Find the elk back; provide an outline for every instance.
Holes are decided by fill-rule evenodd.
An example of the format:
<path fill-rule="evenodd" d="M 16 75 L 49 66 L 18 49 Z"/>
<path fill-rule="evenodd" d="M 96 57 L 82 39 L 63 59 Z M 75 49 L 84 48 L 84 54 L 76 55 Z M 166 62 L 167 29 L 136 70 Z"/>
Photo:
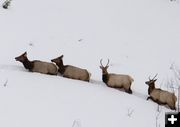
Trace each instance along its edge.
<path fill-rule="evenodd" d="M 57 75 L 58 71 L 58 69 L 56 65 L 52 63 L 45 62 L 39 61 L 35 60 L 37 61 L 33 61 L 33 67 L 31 71 L 35 72 L 39 72 L 44 74 L 48 74 Z"/>
<path fill-rule="evenodd" d="M 82 69 L 74 66 L 68 65 L 66 68 L 64 73 L 63 76 L 66 77 L 74 79 L 82 80 L 87 81 L 89 81 L 89 74 L 87 70 L 86 69 Z"/>

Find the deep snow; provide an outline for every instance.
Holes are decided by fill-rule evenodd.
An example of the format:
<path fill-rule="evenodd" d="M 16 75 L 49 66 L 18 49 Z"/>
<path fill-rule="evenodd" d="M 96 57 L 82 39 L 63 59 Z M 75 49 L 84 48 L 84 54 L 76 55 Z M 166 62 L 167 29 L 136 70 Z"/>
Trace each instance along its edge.
<path fill-rule="evenodd" d="M 166 87 L 168 80 L 174 79 L 174 74 L 171 69 L 172 63 L 176 68 L 180 68 L 179 50 L 180 32 L 180 5 L 179 0 L 172 2 L 168 0 L 75 0 L 53 0 L 49 1 L 39 0 L 17 0 L 12 2 L 10 8 L 7 10 L 0 8 L 0 59 L 0 126 L 7 127 L 57 127 L 61 126 L 66 127 L 93 127 L 116 127 L 123 126 L 130 127 L 134 126 L 143 127 L 156 127 L 157 105 L 151 101 L 146 101 L 147 93 L 147 86 L 144 82 L 148 80 L 148 76 L 152 77 L 158 72 L 157 86 L 170 91 L 172 90 Z M 92 74 L 90 83 L 60 77 L 28 72 L 22 65 L 13 59 L 25 51 L 28 51 L 28 56 L 30 60 L 37 59 L 47 61 L 60 55 L 64 54 L 64 63 L 88 69 Z M 99 67 L 101 58 L 103 58 L 104 65 L 109 57 L 110 63 L 109 72 L 127 74 L 131 75 L 135 81 L 132 86 L 133 96 L 124 92 L 107 87 L 101 80 L 101 71 Z M 166 107 L 160 106 L 161 111 L 158 117 L 157 123 L 164 127 L 164 113 L 172 111 Z M 177 80 L 176 87 L 180 85 Z M 5 2 L 0 0 L 0 3 Z"/>

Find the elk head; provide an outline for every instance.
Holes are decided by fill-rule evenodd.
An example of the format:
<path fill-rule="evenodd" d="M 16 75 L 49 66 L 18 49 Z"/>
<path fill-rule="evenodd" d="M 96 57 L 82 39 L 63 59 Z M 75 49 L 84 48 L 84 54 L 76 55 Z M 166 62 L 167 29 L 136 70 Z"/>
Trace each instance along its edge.
<path fill-rule="evenodd" d="M 157 79 L 155 79 L 157 75 L 157 73 L 154 77 L 154 78 L 151 79 L 149 75 L 149 81 L 146 81 L 145 84 L 150 85 L 148 86 L 154 85 Z"/>
<path fill-rule="evenodd" d="M 62 64 L 62 60 L 63 56 L 62 54 L 61 56 L 51 60 L 51 62 L 53 62 L 57 64 L 57 65 L 61 65 Z"/>
<path fill-rule="evenodd" d="M 100 69 L 102 70 L 102 74 L 108 74 L 107 69 L 109 66 L 109 58 L 107 63 L 106 66 L 103 66 L 102 62 L 102 58 L 100 61 Z"/>
<path fill-rule="evenodd" d="M 24 52 L 23 54 L 17 57 L 15 57 L 16 62 L 17 61 L 24 62 L 27 58 L 27 52 Z"/>

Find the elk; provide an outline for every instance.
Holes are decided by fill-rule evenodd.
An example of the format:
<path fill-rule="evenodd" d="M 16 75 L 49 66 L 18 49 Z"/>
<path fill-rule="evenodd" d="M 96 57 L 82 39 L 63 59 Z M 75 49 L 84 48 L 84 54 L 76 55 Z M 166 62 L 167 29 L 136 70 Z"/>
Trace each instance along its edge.
<path fill-rule="evenodd" d="M 24 52 L 23 54 L 17 57 L 15 57 L 15 60 L 21 62 L 24 66 L 24 67 L 30 71 L 31 72 L 37 72 L 45 74 L 56 75 L 57 75 L 58 71 L 58 68 L 54 63 L 44 62 L 37 60 L 29 61 L 27 57 L 27 52 Z"/>
<path fill-rule="evenodd" d="M 171 93 L 167 91 L 159 89 L 160 88 L 155 88 L 155 83 L 157 79 L 155 79 L 157 75 L 157 73 L 153 79 L 152 78 L 151 80 L 149 76 L 149 81 L 146 81 L 145 84 L 147 84 L 149 86 L 148 90 L 148 94 L 151 95 L 147 97 L 147 100 L 150 99 L 157 103 L 157 104 L 161 105 L 165 105 L 167 104 L 170 108 L 172 110 L 176 110 L 176 106 L 175 106 L 177 98 L 174 93 Z"/>
<path fill-rule="evenodd" d="M 102 62 L 102 58 L 100 61 L 100 68 L 102 71 L 102 79 L 105 84 L 109 87 L 116 88 L 124 88 L 126 93 L 132 94 L 131 85 L 134 80 L 131 76 L 127 75 L 121 74 L 108 73 L 107 68 L 108 70 L 109 64 L 109 58 L 107 63 L 106 66 L 103 66 Z"/>
<path fill-rule="evenodd" d="M 90 77 L 91 75 L 86 69 L 82 69 L 71 65 L 64 65 L 63 62 L 63 56 L 65 55 L 61 55 L 61 56 L 51 60 L 53 62 L 57 65 L 59 69 L 58 70 L 60 74 L 64 77 L 74 79 L 85 81 L 89 82 L 90 81 Z"/>

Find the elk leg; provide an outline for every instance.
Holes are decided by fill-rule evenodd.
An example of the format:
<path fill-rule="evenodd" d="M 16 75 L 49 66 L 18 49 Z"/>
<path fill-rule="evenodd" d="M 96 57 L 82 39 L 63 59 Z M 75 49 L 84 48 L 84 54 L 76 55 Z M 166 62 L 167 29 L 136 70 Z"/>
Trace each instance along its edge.
<path fill-rule="evenodd" d="M 149 96 L 149 98 L 148 96 L 146 100 L 150 100 L 149 99 L 153 100 L 151 96 Z"/>
<path fill-rule="evenodd" d="M 158 100 L 156 101 L 154 102 L 156 102 L 160 105 L 165 105 L 167 103 L 163 103 Z"/>
<path fill-rule="evenodd" d="M 52 75 L 56 75 L 52 73 L 47 72 L 49 73 L 47 73 L 45 74 Z"/>
<path fill-rule="evenodd" d="M 173 106 L 169 106 L 171 110 L 176 110 L 176 107 Z"/>
<path fill-rule="evenodd" d="M 90 80 L 88 79 L 84 81 L 90 82 Z"/>
<path fill-rule="evenodd" d="M 132 94 L 132 91 L 130 87 L 128 90 L 126 90 L 124 91 L 130 94 Z"/>

